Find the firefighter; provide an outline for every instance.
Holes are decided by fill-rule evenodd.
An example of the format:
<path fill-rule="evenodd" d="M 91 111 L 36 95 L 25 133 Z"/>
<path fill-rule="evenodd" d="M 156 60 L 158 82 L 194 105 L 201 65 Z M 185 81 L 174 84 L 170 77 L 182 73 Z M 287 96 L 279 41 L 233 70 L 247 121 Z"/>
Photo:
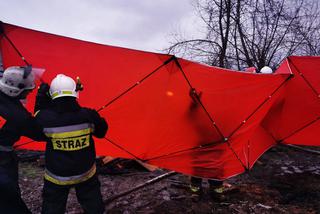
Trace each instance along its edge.
<path fill-rule="evenodd" d="M 35 76 L 30 66 L 24 67 L 13 66 L 8 68 L 4 71 L 0 81 L 0 213 L 31 213 L 23 201 L 21 197 L 20 189 L 18 183 L 18 166 L 17 157 L 13 149 L 13 145 L 18 141 L 21 136 L 26 136 L 37 141 L 44 141 L 48 139 L 43 133 L 42 129 L 36 122 L 34 118 L 23 106 L 20 100 L 25 99 L 35 86 Z"/>
<path fill-rule="evenodd" d="M 261 68 L 259 72 L 255 67 L 249 67 L 245 69 L 245 72 L 251 73 L 255 73 L 268 74 L 272 74 L 273 72 L 272 68 L 270 68 L 269 66 L 265 66 Z"/>
<path fill-rule="evenodd" d="M 218 180 L 208 179 L 209 187 L 209 193 L 212 198 L 218 201 L 223 200 L 224 196 L 225 187 L 223 181 Z M 194 177 L 192 176 L 190 180 L 190 184 L 189 186 L 191 194 L 192 199 L 195 201 L 199 200 L 203 192 L 203 190 L 202 183 L 203 179 L 199 177 Z"/>
<path fill-rule="evenodd" d="M 200 199 L 203 192 L 202 182 L 203 180 L 202 178 L 198 177 L 191 176 L 189 188 L 191 193 L 191 197 L 193 201 L 197 201 Z M 209 192 L 212 198 L 216 200 L 222 200 L 224 196 L 223 197 L 224 189 L 224 185 L 223 181 L 208 179 L 209 187 Z M 195 109 L 199 107 L 199 100 L 201 100 L 202 92 L 197 92 L 195 88 L 191 88 L 189 92 L 189 95 L 191 98 L 190 113 L 195 114 Z M 198 126 L 197 128 L 198 130 L 203 127 Z M 197 156 L 193 157 L 197 159 Z M 196 168 L 194 171 L 196 172 Z"/>
<path fill-rule="evenodd" d="M 63 74 L 58 74 L 52 81 L 50 87 L 46 84 L 42 84 L 38 92 L 37 99 L 45 99 L 45 95 L 49 93 L 51 100 L 49 104 L 44 102 L 37 101 L 39 110 L 36 114 L 36 119 L 44 128 L 44 132 L 50 139 L 47 143 L 45 155 L 45 164 L 46 166 L 44 178 L 43 196 L 42 213 L 63 213 L 65 212 L 68 195 L 70 188 L 75 188 L 78 201 L 81 205 L 85 213 L 104 213 L 104 206 L 100 189 L 100 183 L 97 176 L 95 161 L 96 153 L 92 136 L 103 138 L 105 135 L 108 127 L 106 121 L 94 110 L 80 106 L 77 101 L 78 93 L 77 89 L 79 88 L 73 79 Z"/>
<path fill-rule="evenodd" d="M 272 74 L 273 72 L 273 71 L 269 66 L 265 66 L 261 68 L 260 73 L 265 74 Z"/>

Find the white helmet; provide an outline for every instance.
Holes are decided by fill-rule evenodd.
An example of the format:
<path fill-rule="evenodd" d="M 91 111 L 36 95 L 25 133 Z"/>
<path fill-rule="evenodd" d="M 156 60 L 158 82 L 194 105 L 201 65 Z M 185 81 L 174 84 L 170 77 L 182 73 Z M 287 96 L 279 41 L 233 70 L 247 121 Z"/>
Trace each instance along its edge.
<path fill-rule="evenodd" d="M 264 66 L 260 71 L 260 73 L 269 74 L 273 73 L 273 70 L 268 66 Z"/>
<path fill-rule="evenodd" d="M 67 76 L 63 74 L 58 74 L 52 81 L 50 85 L 50 89 L 49 92 L 52 99 L 56 99 L 56 98 L 68 96 L 74 97 L 78 98 L 78 94 L 76 90 L 76 84 L 74 80 L 70 77 Z"/>
<path fill-rule="evenodd" d="M 0 80 L 0 90 L 7 95 L 12 97 L 16 97 L 20 95 L 24 90 L 30 90 L 34 88 L 35 88 L 35 77 L 32 71 L 32 70 L 31 66 L 23 67 L 15 66 L 11 66 L 13 67 L 8 67 L 4 72 L 2 77 Z"/>

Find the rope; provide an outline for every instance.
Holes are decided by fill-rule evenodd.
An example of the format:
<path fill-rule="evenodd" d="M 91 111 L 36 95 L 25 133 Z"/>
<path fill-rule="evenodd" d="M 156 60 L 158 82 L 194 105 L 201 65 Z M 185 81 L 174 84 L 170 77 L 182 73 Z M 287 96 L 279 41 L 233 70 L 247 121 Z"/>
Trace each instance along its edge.
<path fill-rule="evenodd" d="M 164 66 L 166 65 L 174 59 L 174 56 L 172 56 L 162 64 L 159 66 L 154 70 L 150 73 L 148 74 L 139 81 L 134 84 L 127 89 L 119 95 L 106 104 L 99 108 L 97 111 L 98 112 L 102 111 L 103 109 L 107 107 L 113 103 L 118 99 L 130 91 L 134 88 L 139 85 L 153 74 L 159 70 Z"/>
<path fill-rule="evenodd" d="M 229 138 L 231 138 L 235 133 L 237 131 L 254 115 L 267 101 L 271 100 L 272 96 L 284 85 L 287 81 L 293 77 L 293 75 L 291 75 L 283 81 L 271 94 L 272 95 L 270 95 L 259 105 L 258 106 L 243 122 L 242 120 L 242 123 L 233 131 L 231 133 L 228 137 Z"/>
<path fill-rule="evenodd" d="M 28 67 L 30 65 L 23 55 L 21 53 L 17 48 L 10 38 L 8 37 L 4 31 L 3 32 L 4 38 L 7 39 L 7 40 L 14 49 L 16 52 L 24 62 Z"/>
<path fill-rule="evenodd" d="M 29 144 L 34 142 L 36 141 L 32 140 L 24 143 L 22 143 L 18 145 L 14 145 L 13 148 L 15 149 L 21 147 L 21 146 Z"/>
<path fill-rule="evenodd" d="M 294 131 L 290 134 L 282 139 L 279 140 L 278 143 L 282 143 L 283 142 L 287 139 L 293 136 L 304 129 L 316 122 L 320 119 L 320 117 L 317 118 L 303 126 Z"/>
<path fill-rule="evenodd" d="M 145 160 L 145 162 L 151 161 L 152 160 L 159 159 L 161 158 L 170 156 L 185 152 L 194 150 L 202 148 L 206 148 L 212 146 L 213 146 L 213 147 L 218 145 L 224 143 L 224 141 L 218 141 L 214 142 L 206 144 L 201 145 L 194 147 L 188 148 L 186 149 L 173 152 L 163 155 L 158 156 L 151 158 Z"/>
<path fill-rule="evenodd" d="M 132 153 L 125 149 L 119 145 L 115 143 L 109 139 L 105 137 L 103 138 L 108 141 L 115 146 L 124 151 L 133 157 L 135 157 L 133 158 L 141 161 L 144 162 L 144 160 L 139 158 L 139 157 L 136 156 Z"/>

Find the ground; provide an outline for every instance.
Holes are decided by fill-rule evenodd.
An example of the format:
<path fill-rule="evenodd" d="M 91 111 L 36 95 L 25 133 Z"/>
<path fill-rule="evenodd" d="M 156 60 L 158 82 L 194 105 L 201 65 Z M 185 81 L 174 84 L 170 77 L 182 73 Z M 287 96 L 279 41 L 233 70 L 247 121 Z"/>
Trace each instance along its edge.
<path fill-rule="evenodd" d="M 127 166 L 130 170 L 110 171 L 109 169 L 101 168 L 99 177 L 103 196 L 106 201 L 106 210 L 110 213 L 202 213 L 311 213 L 320 213 L 320 159 L 318 155 L 278 146 L 270 150 L 261 157 L 250 172 L 240 175 L 226 181 L 234 186 L 235 190 L 225 195 L 225 199 L 221 201 L 214 200 L 208 195 L 208 184 L 204 181 L 205 191 L 201 198 L 197 200 L 192 199 L 188 187 L 188 177 L 180 174 L 176 174 L 151 185 L 145 187 L 115 200 L 107 200 L 111 197 L 147 181 L 168 171 L 165 170 L 157 170 L 153 172 L 148 172 L 136 166 L 131 165 Z M 42 178 L 43 172 L 43 167 L 31 159 L 27 161 L 20 162 L 20 184 L 23 198 L 33 213 L 40 213 L 41 209 L 41 194 L 43 182 Z M 67 213 L 83 213 L 81 208 L 76 199 L 74 191 L 72 190 L 68 200 Z"/>

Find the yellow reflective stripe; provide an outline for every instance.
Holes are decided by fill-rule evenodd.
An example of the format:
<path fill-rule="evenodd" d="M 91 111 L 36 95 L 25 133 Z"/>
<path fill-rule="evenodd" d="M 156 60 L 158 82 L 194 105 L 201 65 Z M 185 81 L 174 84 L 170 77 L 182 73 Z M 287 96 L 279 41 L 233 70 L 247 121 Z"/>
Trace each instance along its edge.
<path fill-rule="evenodd" d="M 44 177 L 47 180 L 58 185 L 73 185 L 81 183 L 88 180 L 89 179 L 95 175 L 96 171 L 96 167 L 94 164 L 93 166 L 90 170 L 83 174 L 75 176 L 65 177 L 57 176 L 51 173 L 46 170 Z"/>
<path fill-rule="evenodd" d="M 94 125 L 90 123 L 82 123 L 80 124 L 65 126 L 55 127 L 45 128 L 43 132 L 47 135 L 46 136 L 51 138 L 52 145 L 54 150 L 70 151 L 74 151 L 82 149 L 90 146 L 90 135 L 93 131 L 94 129 Z"/>
<path fill-rule="evenodd" d="M 41 111 L 39 110 L 34 113 L 34 117 L 38 116 L 36 115 Z"/>
<path fill-rule="evenodd" d="M 89 135 L 85 135 L 85 136 L 69 138 L 53 138 L 51 139 L 54 151 L 55 150 L 70 151 L 74 151 L 83 149 L 84 148 L 89 147 L 90 143 L 90 137 Z"/>
<path fill-rule="evenodd" d="M 224 192 L 224 187 L 220 187 L 219 188 L 215 188 L 212 190 L 216 193 L 221 194 Z"/>
<path fill-rule="evenodd" d="M 195 193 L 200 192 L 201 188 L 198 186 L 196 186 L 190 185 L 190 188 L 191 192 Z"/>
<path fill-rule="evenodd" d="M 87 135 L 91 133 L 92 132 L 92 128 L 88 128 L 80 130 L 66 132 L 52 133 L 45 132 L 46 136 L 53 138 L 64 138 L 77 137 L 83 135 Z M 44 131 L 46 131 L 45 129 Z"/>
<path fill-rule="evenodd" d="M 61 91 L 59 92 L 55 92 L 52 94 L 51 95 L 52 98 L 54 98 L 59 95 L 64 94 L 72 95 L 74 93 L 71 91 Z"/>

